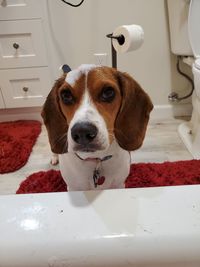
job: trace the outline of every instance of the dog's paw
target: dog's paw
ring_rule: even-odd
[[[51,160],[51,164],[53,165],[57,165],[59,162],[58,155],[57,154],[53,154]]]

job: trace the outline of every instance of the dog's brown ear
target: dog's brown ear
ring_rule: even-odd
[[[44,123],[47,129],[50,144],[52,152],[56,153],[57,154],[62,154],[67,152],[67,135],[68,125],[66,120],[60,108],[59,101],[58,90],[63,83],[65,79],[66,75],[63,75],[61,78],[56,81],[44,104],[43,109],[41,114],[43,118]]]
[[[119,84],[122,96],[122,100],[121,107],[115,122],[115,136],[120,146],[124,149],[130,151],[139,148],[142,144],[145,136],[147,124],[149,120],[149,115],[152,109],[153,109],[153,105],[149,97],[140,86],[132,77],[127,74],[118,71],[117,74]]]

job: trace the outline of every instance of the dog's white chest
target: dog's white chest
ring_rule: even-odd
[[[129,173],[130,167],[130,157],[128,152],[118,147],[119,153],[112,154],[112,158],[105,160],[101,162],[97,161],[84,161],[80,159],[73,153],[68,153],[59,155],[60,168],[62,176],[68,186],[68,190],[71,191],[99,190],[111,188],[124,188],[124,182]]]

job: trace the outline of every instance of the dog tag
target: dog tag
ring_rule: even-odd
[[[101,160],[102,159],[97,159],[97,164],[95,169],[93,173],[93,177],[94,185],[95,189],[98,185],[102,185],[105,181],[105,177],[104,176],[100,176],[100,172],[102,161],[106,160],[111,158],[113,156],[109,156],[105,157],[105,158]]]
[[[103,176],[99,177],[99,178],[97,182],[98,185],[102,185],[105,181],[105,177]]]
[[[100,178],[100,173],[98,169],[95,169],[93,174],[93,178],[95,189],[97,187],[99,178]]]

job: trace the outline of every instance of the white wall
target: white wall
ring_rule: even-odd
[[[175,72],[175,58],[170,51],[166,3],[164,0],[101,0],[85,0],[82,6],[75,8],[70,7],[59,0],[47,0],[48,14],[54,44],[60,58],[60,62],[69,64],[73,68],[83,63],[94,63],[94,53],[109,53],[109,58],[108,62],[111,66],[110,47],[110,40],[105,37],[107,33],[111,33],[116,27],[125,24],[139,24],[143,27],[145,34],[145,41],[143,45],[139,50],[118,56],[118,69],[129,72],[143,87],[150,95],[155,105],[169,105],[167,97],[172,90],[180,91],[183,95],[189,87],[189,84]],[[70,0],[74,3],[78,3],[80,1]]]

